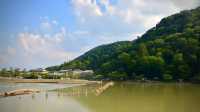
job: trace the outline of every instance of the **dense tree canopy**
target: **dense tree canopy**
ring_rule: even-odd
[[[95,48],[74,60],[68,63],[65,63],[61,65],[47,68],[47,69],[52,70],[75,68],[84,69],[93,69],[98,77],[104,78],[119,79],[138,79],[145,78],[155,80],[153,79],[164,80],[177,80],[182,79],[187,81],[192,80],[200,80],[200,6],[199,8],[187,11],[183,11],[177,14],[168,17],[163,19],[153,28],[148,31],[141,37],[133,41],[126,41],[118,42],[107,45],[103,45]]]

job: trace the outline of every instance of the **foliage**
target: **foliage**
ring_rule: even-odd
[[[163,80],[166,81],[171,81],[173,79],[172,75],[168,74],[164,74],[163,76]]]
[[[151,79],[155,79],[153,78],[157,77],[161,79],[163,72],[164,63],[165,64],[163,59],[161,57],[151,56],[146,56],[144,57],[139,59],[138,62],[136,73],[139,74],[144,74],[146,78]]]
[[[48,67],[52,70],[67,69],[72,69],[76,68],[83,69],[93,69],[96,74],[101,74],[101,76],[95,76],[97,77],[110,78],[115,80],[124,79],[148,79],[171,80],[177,80],[181,79],[186,80],[194,80],[199,79],[200,69],[200,7],[192,10],[183,11],[177,14],[168,17],[163,19],[153,28],[148,31],[143,35],[139,38],[133,41],[123,41],[97,47],[87,52],[83,55],[70,62],[60,65],[52,67]]]
[[[47,73],[38,72],[26,71],[26,69],[22,70],[21,71],[18,67],[17,69],[12,68],[8,69],[4,68],[0,70],[0,76],[3,77],[14,77],[28,79],[36,79],[40,78],[45,79],[60,79],[62,77],[64,76],[58,76],[50,75]]]
[[[127,74],[126,73],[122,73],[115,71],[110,73],[109,72],[108,77],[111,78],[113,80],[123,80],[127,79]]]

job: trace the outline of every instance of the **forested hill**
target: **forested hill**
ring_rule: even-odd
[[[96,74],[95,78],[107,78],[119,80],[124,79],[140,79],[142,78],[162,80],[176,80],[180,79],[187,80],[200,80],[200,7],[192,10],[183,11],[179,13],[165,18],[153,28],[149,30],[143,35],[139,38],[133,41],[123,41],[97,47],[87,52],[83,55],[72,61],[61,65],[47,68],[49,70],[55,70],[72,68],[87,69],[93,69]]]

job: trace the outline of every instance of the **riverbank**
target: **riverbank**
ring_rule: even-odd
[[[4,82],[17,83],[57,83],[61,84],[59,83],[64,84],[97,84],[102,82],[99,81],[93,81],[78,79],[68,79],[70,80],[65,79],[61,80],[62,79],[26,79],[10,78],[0,77],[0,82]]]

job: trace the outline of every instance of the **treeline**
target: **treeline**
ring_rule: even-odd
[[[57,76],[49,75],[48,73],[40,72],[33,71],[29,71],[25,69],[13,68],[5,69],[7,68],[4,68],[0,69],[0,77],[7,77],[16,78],[31,79],[36,79],[40,78],[45,79],[60,79],[61,77],[62,76]]]
[[[196,8],[196,9],[188,11],[182,11],[181,13],[173,15],[169,17],[162,19],[161,22],[151,29],[141,37],[133,41],[129,41],[117,42],[112,44],[100,46],[95,48],[74,60],[68,63],[65,63],[61,65],[47,68],[48,70],[61,69],[77,68],[82,69],[93,69],[96,74],[93,78],[99,79],[103,79],[107,78],[115,80],[143,79],[156,80],[162,80],[166,81],[177,80],[181,79],[185,81],[200,81],[200,8]]]

